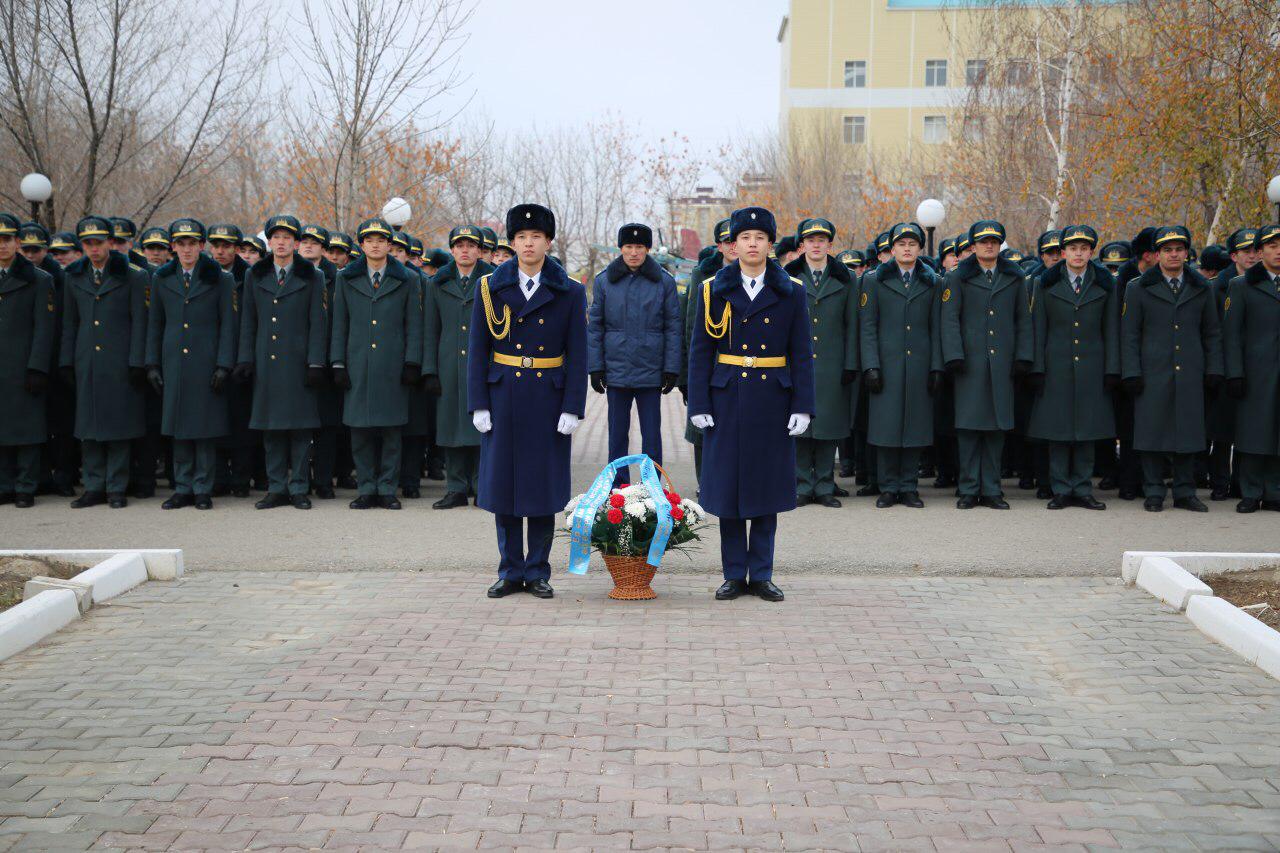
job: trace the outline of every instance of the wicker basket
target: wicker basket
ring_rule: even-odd
[[[656,594],[650,585],[656,573],[655,567],[648,565],[646,556],[622,556],[604,555],[604,560],[616,587],[608,594],[610,598],[620,600],[644,600],[656,598]]]

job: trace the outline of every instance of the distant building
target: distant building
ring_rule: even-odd
[[[696,186],[692,196],[671,199],[671,220],[679,239],[679,245],[685,257],[695,257],[699,248],[713,241],[713,230],[716,222],[728,216],[735,200],[717,195],[711,186]],[[692,256],[687,253],[689,246],[693,246]]]

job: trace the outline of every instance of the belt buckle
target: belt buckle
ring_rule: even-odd
[[[751,368],[755,366],[755,357],[751,356],[745,356],[743,362],[745,367]]]
[[[526,356],[521,358],[521,366],[524,368],[532,368],[533,364],[533,358]]]

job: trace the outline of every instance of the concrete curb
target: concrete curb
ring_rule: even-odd
[[[1264,647],[1275,647],[1271,650],[1280,654],[1280,634],[1223,599],[1209,596],[1196,596],[1188,606],[1186,613],[1189,620],[1205,634],[1234,651],[1251,664],[1256,664]]]
[[[1167,557],[1157,556],[1148,556],[1143,558],[1135,580],[1137,585],[1181,612],[1187,608],[1190,599],[1195,596],[1212,596],[1212,589],[1198,578],[1187,572],[1177,563]]]
[[[183,553],[181,549],[94,549],[82,550],[62,549],[60,550],[0,550],[0,557],[16,556],[21,557],[46,557],[81,563],[96,563],[120,553],[126,552],[140,555],[147,571],[148,578],[152,580],[174,580],[182,576],[184,572]]]
[[[75,576],[74,581],[88,586],[92,591],[93,604],[97,604],[111,599],[148,580],[148,573],[141,555],[135,552],[126,552],[116,554]]]
[[[0,661],[26,649],[81,617],[76,594],[69,589],[59,590],[46,590],[0,614]]]
[[[1165,557],[1175,562],[1187,572],[1197,577],[1209,574],[1251,570],[1265,568],[1280,568],[1280,553],[1206,552],[1125,551],[1122,558],[1122,577],[1126,584],[1134,584],[1143,559],[1149,557]]]

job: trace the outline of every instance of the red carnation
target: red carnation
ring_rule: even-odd
[[[620,524],[623,519],[623,513],[620,509],[614,508],[608,511],[607,515],[607,519],[610,523],[615,525]]]
[[[666,492],[665,496],[670,503],[674,506],[679,504],[681,502],[681,498],[679,494],[674,492]]]
[[[611,507],[620,508],[625,504],[625,499],[620,493],[614,493],[610,496],[609,500]]]
[[[673,520],[678,521],[682,520],[684,518],[685,514],[684,510],[678,506],[674,506],[671,511],[671,516]]]

